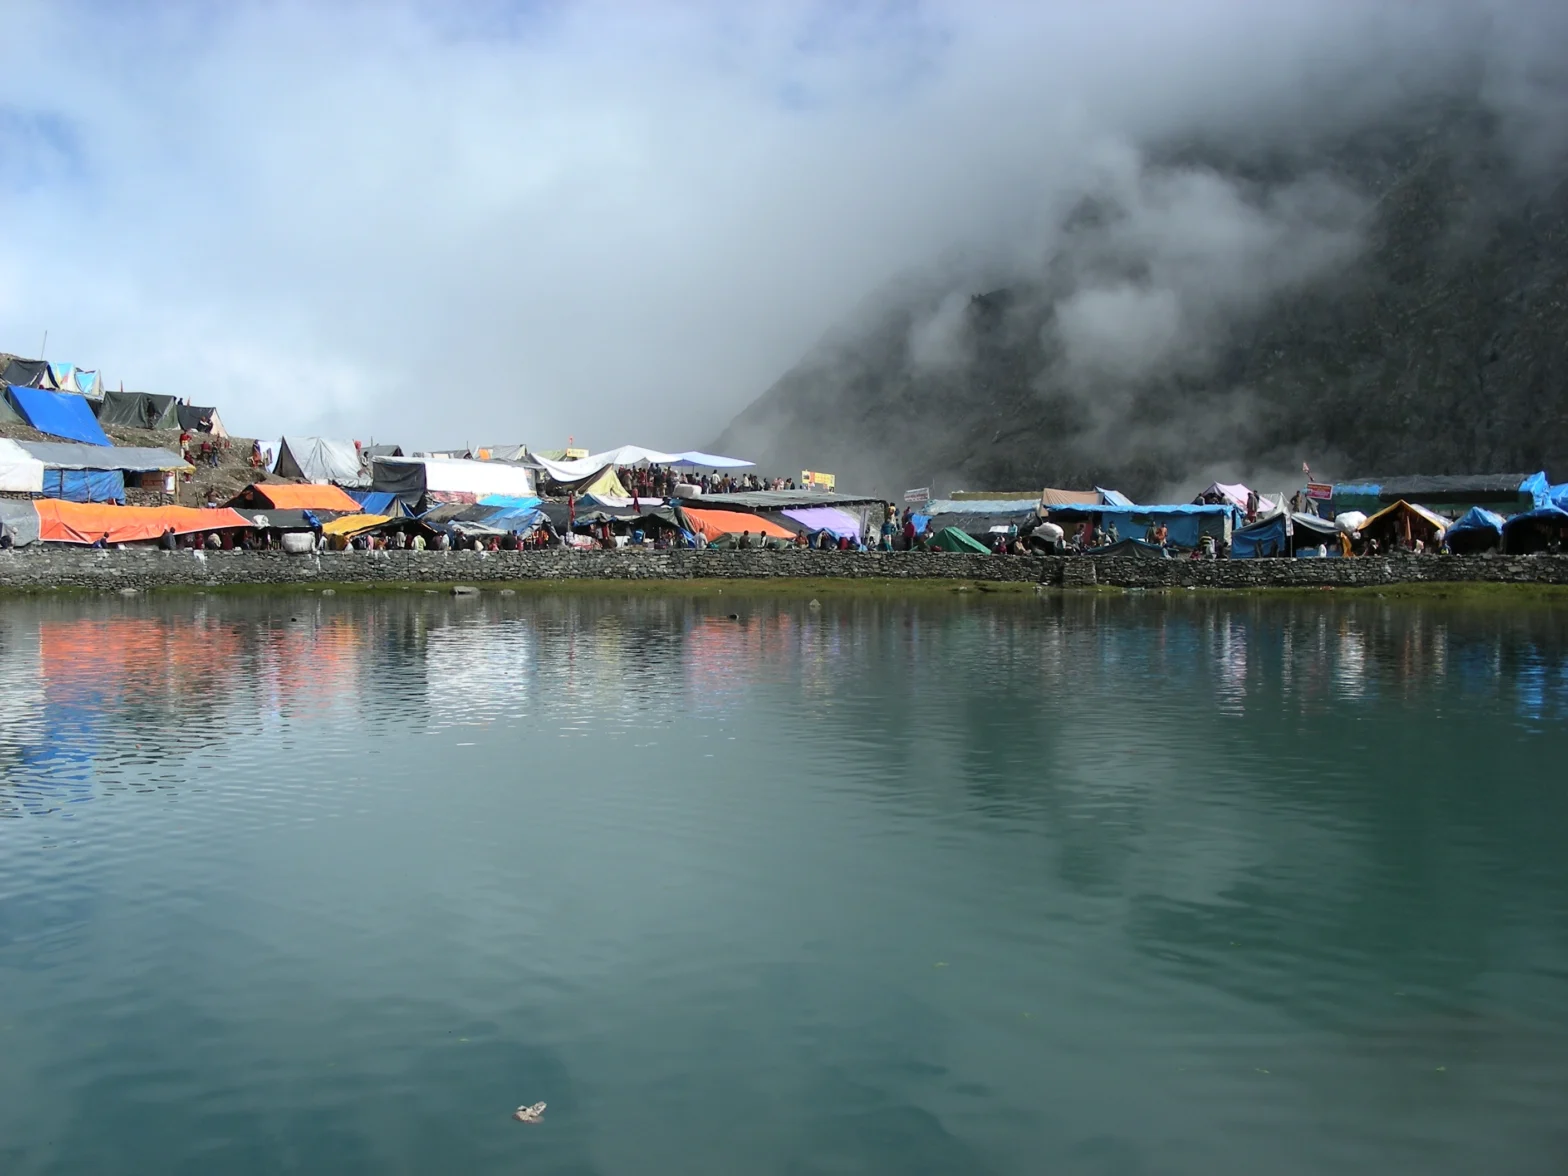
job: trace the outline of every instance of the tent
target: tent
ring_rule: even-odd
[[[1409,547],[1418,539],[1429,548],[1434,547],[1450,524],[1449,520],[1424,507],[1400,500],[1370,516],[1360,529],[1363,535],[1370,539],[1376,539],[1385,551],[1395,547]]]
[[[257,509],[277,508],[282,509],[326,511],[351,514],[361,512],[363,505],[335,484],[257,483],[246,487],[229,505]]]
[[[738,535],[746,531],[754,535],[792,540],[796,533],[758,515],[741,511],[730,511],[682,507],[680,513],[686,524],[685,529],[704,535],[710,542],[727,535]]]
[[[355,490],[349,496],[358,502],[357,510],[359,513],[387,515],[393,517],[415,517],[416,512],[411,506],[417,506],[418,500],[416,496],[411,503],[404,498],[391,492]]]
[[[23,493],[42,493],[45,473],[44,463],[29,453],[18,443],[8,439],[0,438],[0,491]]]
[[[1049,520],[1063,526],[1071,533],[1073,524],[1091,520],[1107,528],[1114,523],[1119,537],[1140,538],[1154,525],[1166,525],[1168,542],[1172,546],[1191,549],[1198,546],[1202,536],[1207,534],[1222,542],[1230,540],[1230,531],[1240,520],[1240,512],[1230,504],[1184,504],[1120,505],[1107,502],[1098,506],[1074,505],[1050,508]]]
[[[1198,503],[1214,501],[1226,502],[1245,513],[1251,495],[1256,493],[1244,484],[1222,484],[1214,481],[1193,500]],[[1256,510],[1259,515],[1268,515],[1283,505],[1258,493]]]
[[[367,482],[358,451],[352,442],[338,441],[317,437],[284,437],[280,443],[275,470],[277,476],[321,483],[335,483],[346,486],[363,486]]]
[[[1339,528],[1332,522],[1304,512],[1289,514],[1277,511],[1233,532],[1231,539],[1231,557],[1237,559],[1281,557],[1293,557],[1304,550],[1314,553],[1319,546],[1327,545],[1333,555],[1340,555]]]
[[[17,443],[27,453],[51,468],[82,470],[116,470],[125,473],[148,473],[193,470],[192,466],[172,450],[156,447],[106,446],[79,443],[22,441]]]
[[[13,356],[8,358],[0,374],[0,382],[21,386],[38,387],[50,387],[49,369],[46,360],[29,360]]]
[[[145,429],[174,430],[179,428],[178,403],[174,397],[144,393],[111,391],[106,393],[97,413],[99,424]]]
[[[0,531],[10,535],[13,546],[19,547],[39,542],[39,524],[37,508],[32,501],[8,499],[0,499]]]
[[[1555,540],[1559,548],[1568,537],[1568,510],[1554,505],[1547,505],[1509,518],[1503,525],[1504,547],[1509,554],[1528,554],[1550,549]]]
[[[479,460],[515,462],[523,460],[527,455],[527,449],[525,445],[517,444],[497,444],[477,447],[473,452],[473,457]]]
[[[179,404],[176,408],[177,424],[180,429],[210,434],[219,437],[225,437],[229,435],[215,407],[204,407]]]
[[[1373,514],[1386,504],[1414,500],[1458,514],[1475,505],[1487,506],[1505,514],[1514,511],[1527,511],[1542,504],[1541,493],[1547,488],[1544,471],[1532,474],[1511,473],[1444,476],[1406,476],[1357,480],[1335,484],[1332,498],[1335,514],[1354,509]]]
[[[110,446],[111,442],[94,416],[90,405],[82,396],[17,385],[7,385],[12,404],[26,423],[44,433],[94,445]]]
[[[1076,491],[1054,488],[1045,488],[1041,493],[1039,499],[1040,505],[1047,507],[1077,504],[1098,504],[1103,501],[1099,491]]]
[[[996,527],[1023,530],[1039,519],[1038,503],[1032,499],[939,499],[930,501],[913,517],[917,530],[941,531],[949,527],[957,527],[975,537],[991,534]]]
[[[992,554],[991,550],[960,528],[950,526],[936,532],[929,540],[930,546],[943,551],[958,553]]]
[[[559,483],[570,485],[593,477],[605,468],[637,465],[645,463],[691,469],[730,469],[753,466],[752,461],[693,451],[674,453],[627,445],[578,459],[558,461],[529,454],[529,460]]]
[[[407,501],[417,495],[425,495],[437,501],[473,503],[486,496],[499,494],[520,497],[533,497],[535,490],[534,471],[524,466],[459,458],[376,456],[372,462],[371,489],[398,495]]]
[[[252,527],[251,522],[233,510],[169,506],[153,507],[131,507],[75,503],[42,498],[35,503],[42,541],[89,544],[106,535],[111,543],[157,540],[168,528],[179,534]]]
[[[82,503],[100,502],[125,503],[125,481],[123,472],[116,470],[73,470],[57,469],[45,469],[43,494],[50,498]]]
[[[1444,541],[1454,554],[1472,554],[1497,548],[1502,539],[1505,519],[1499,514],[1478,506],[1472,508],[1445,531]]]
[[[373,444],[360,446],[360,454],[363,461],[368,462],[377,457],[403,457],[404,453],[403,448],[395,444]]]
[[[391,516],[359,513],[333,519],[322,524],[322,531],[324,535],[350,537],[397,520]]]
[[[48,362],[50,386],[60,391],[91,397],[97,397],[103,395],[98,371],[81,369],[72,364]]]
[[[860,516],[837,507],[817,506],[784,509],[781,514],[810,533],[826,531],[836,536],[858,541],[864,533],[864,522]]]
[[[0,393],[0,425],[7,424],[26,424],[25,420],[15,409],[10,402],[4,395]]]

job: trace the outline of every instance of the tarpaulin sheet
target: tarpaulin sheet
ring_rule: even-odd
[[[1157,524],[1166,525],[1168,542],[1177,546],[1190,548],[1198,545],[1204,519],[1221,526],[1227,516],[1235,523],[1239,512],[1230,504],[1167,504],[1124,506],[1105,504],[1099,506],[1075,505],[1051,508],[1051,520],[1060,523],[1072,520],[1097,519],[1102,526],[1116,525],[1119,538],[1142,538],[1142,532]]]
[[[111,502],[123,503],[125,499],[124,477],[120,470],[85,470],[49,468],[44,471],[42,493],[50,497],[78,503]]]
[[[1097,504],[1102,501],[1097,491],[1076,491],[1053,488],[1047,488],[1042,491],[1040,501],[1041,505],[1048,507],[1060,505],[1079,504]]]
[[[929,541],[931,546],[949,552],[990,554],[990,549],[959,528],[950,527],[938,531]]]
[[[15,409],[4,395],[0,393],[0,424],[24,424],[25,422],[22,417]]]
[[[1212,495],[1217,495],[1244,512],[1247,506],[1249,494],[1255,493],[1243,484],[1222,484],[1214,481],[1197,496],[1199,500]],[[1257,511],[1261,514],[1271,513],[1279,504],[1260,493],[1257,497]]]
[[[500,494],[485,495],[478,500],[478,505],[509,508],[511,510],[532,510],[537,508],[542,500],[535,496],[519,496]]]
[[[11,535],[13,545],[19,547],[39,542],[39,524],[37,511],[34,502],[8,499],[0,499],[0,526]]]
[[[237,528],[251,528],[251,522],[234,510],[170,506],[154,507],[133,507],[74,503],[42,498],[35,502],[40,528],[40,537],[45,541],[90,544],[105,536],[113,543],[156,540],[170,527],[177,534]]]
[[[50,377],[54,387],[65,392],[91,396],[99,395],[99,375],[97,371],[77,368],[74,364],[49,362]]]
[[[860,517],[834,507],[788,508],[781,513],[814,533],[825,530],[836,536],[858,540],[863,532]]]
[[[1449,539],[1466,534],[1488,533],[1501,537],[1505,523],[1504,517],[1496,513],[1477,506],[1471,508],[1447,529],[1445,534]]]
[[[176,415],[178,427],[196,432],[216,433],[215,425],[218,421],[216,408],[186,405],[176,405]]]
[[[28,493],[42,492],[45,466],[42,462],[22,448],[20,444],[9,439],[0,438],[0,491]]]
[[[714,510],[701,510],[687,507],[681,512],[692,529],[701,533],[710,540],[726,535],[745,532],[784,539],[793,539],[795,533],[775,523],[750,513]]]
[[[283,437],[275,471],[280,476],[321,483],[331,482],[351,486],[364,485],[366,481],[358,451],[351,442],[337,441],[319,437]]]
[[[177,401],[173,396],[144,393],[111,391],[106,393],[97,415],[100,424],[145,429],[176,429],[180,427]]]
[[[605,467],[629,466],[645,463],[692,469],[705,468],[714,470],[748,467],[755,464],[748,460],[703,453],[699,451],[668,452],[627,445],[578,459],[556,461],[532,455],[528,457],[558,482],[568,484],[589,478]]]
[[[0,380],[13,385],[39,387],[47,386],[49,382],[47,361],[41,360],[32,360],[13,358],[6,365],[4,371],[0,373]]]
[[[355,514],[337,518],[323,524],[322,528],[323,534],[350,536],[372,529],[394,520],[391,516],[363,514]]]
[[[267,505],[275,508],[359,513],[363,506],[337,485],[258,483],[251,487],[252,494]]]
[[[129,473],[184,471],[193,469],[179,454],[165,448],[120,446],[104,446],[67,442],[45,442],[23,441],[18,443],[23,450],[49,467],[84,470],[117,470]]]
[[[82,396],[14,385],[8,385],[9,393],[13,404],[28,424],[42,432],[89,444],[109,446],[111,442],[94,416],[90,405]]]
[[[356,491],[349,495],[358,501],[358,513],[386,515],[392,517],[414,517],[414,512],[400,495],[382,491]]]

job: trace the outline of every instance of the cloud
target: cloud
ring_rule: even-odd
[[[263,434],[312,430],[426,446],[484,440],[699,445],[892,276],[954,251],[991,274],[1038,263],[1057,237],[1061,210],[1103,156],[1191,124],[1242,129],[1256,119],[1309,124],[1338,118],[1335,102],[1301,105],[1329,77],[1344,109],[1420,83],[1471,41],[1469,5],[1216,0],[1018,7],[904,3],[799,4],[289,3],[137,7],[16,0],[7,5],[8,42],[41,48],[14,54],[0,88],[0,349],[28,352],[48,328],[50,356],[104,369],[111,382],[217,402],[234,429]],[[1118,296],[1148,315],[1151,347],[1171,312],[1182,329],[1200,309],[1191,283],[1211,245],[1231,264],[1296,258],[1270,249],[1269,225],[1290,223],[1285,192],[1260,206],[1190,175],[1138,186],[1129,235],[1185,215],[1201,233],[1165,284],[1109,282],[1067,318],[1086,322]],[[114,45],[82,69],[48,46]],[[1488,19],[1517,29],[1516,6],[1498,4]],[[1241,218],[1201,218],[1206,198]]]

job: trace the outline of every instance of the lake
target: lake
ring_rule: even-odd
[[[1375,599],[920,593],[800,598],[723,593],[438,596],[426,593],[10,599],[0,609],[0,1173],[22,1174],[741,1173],[1562,1173],[1568,1163],[1568,608]],[[547,1101],[538,1125],[512,1121],[514,1107]]]

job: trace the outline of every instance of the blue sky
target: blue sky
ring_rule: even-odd
[[[1418,64],[1456,50],[1444,3],[1200,0],[1189,3],[639,3],[501,2],[87,4],[0,0],[11,51],[0,94],[0,350],[32,353],[47,328],[50,357],[102,369],[111,383],[218,403],[232,428],[248,433],[315,432],[423,446],[487,442],[698,447],[867,297],[903,273],[959,258],[959,284],[1030,270],[1048,253],[1062,206],[1106,158],[1189,122],[1211,126],[1293,114],[1306,81],[1334,71],[1371,78],[1389,54]]]

